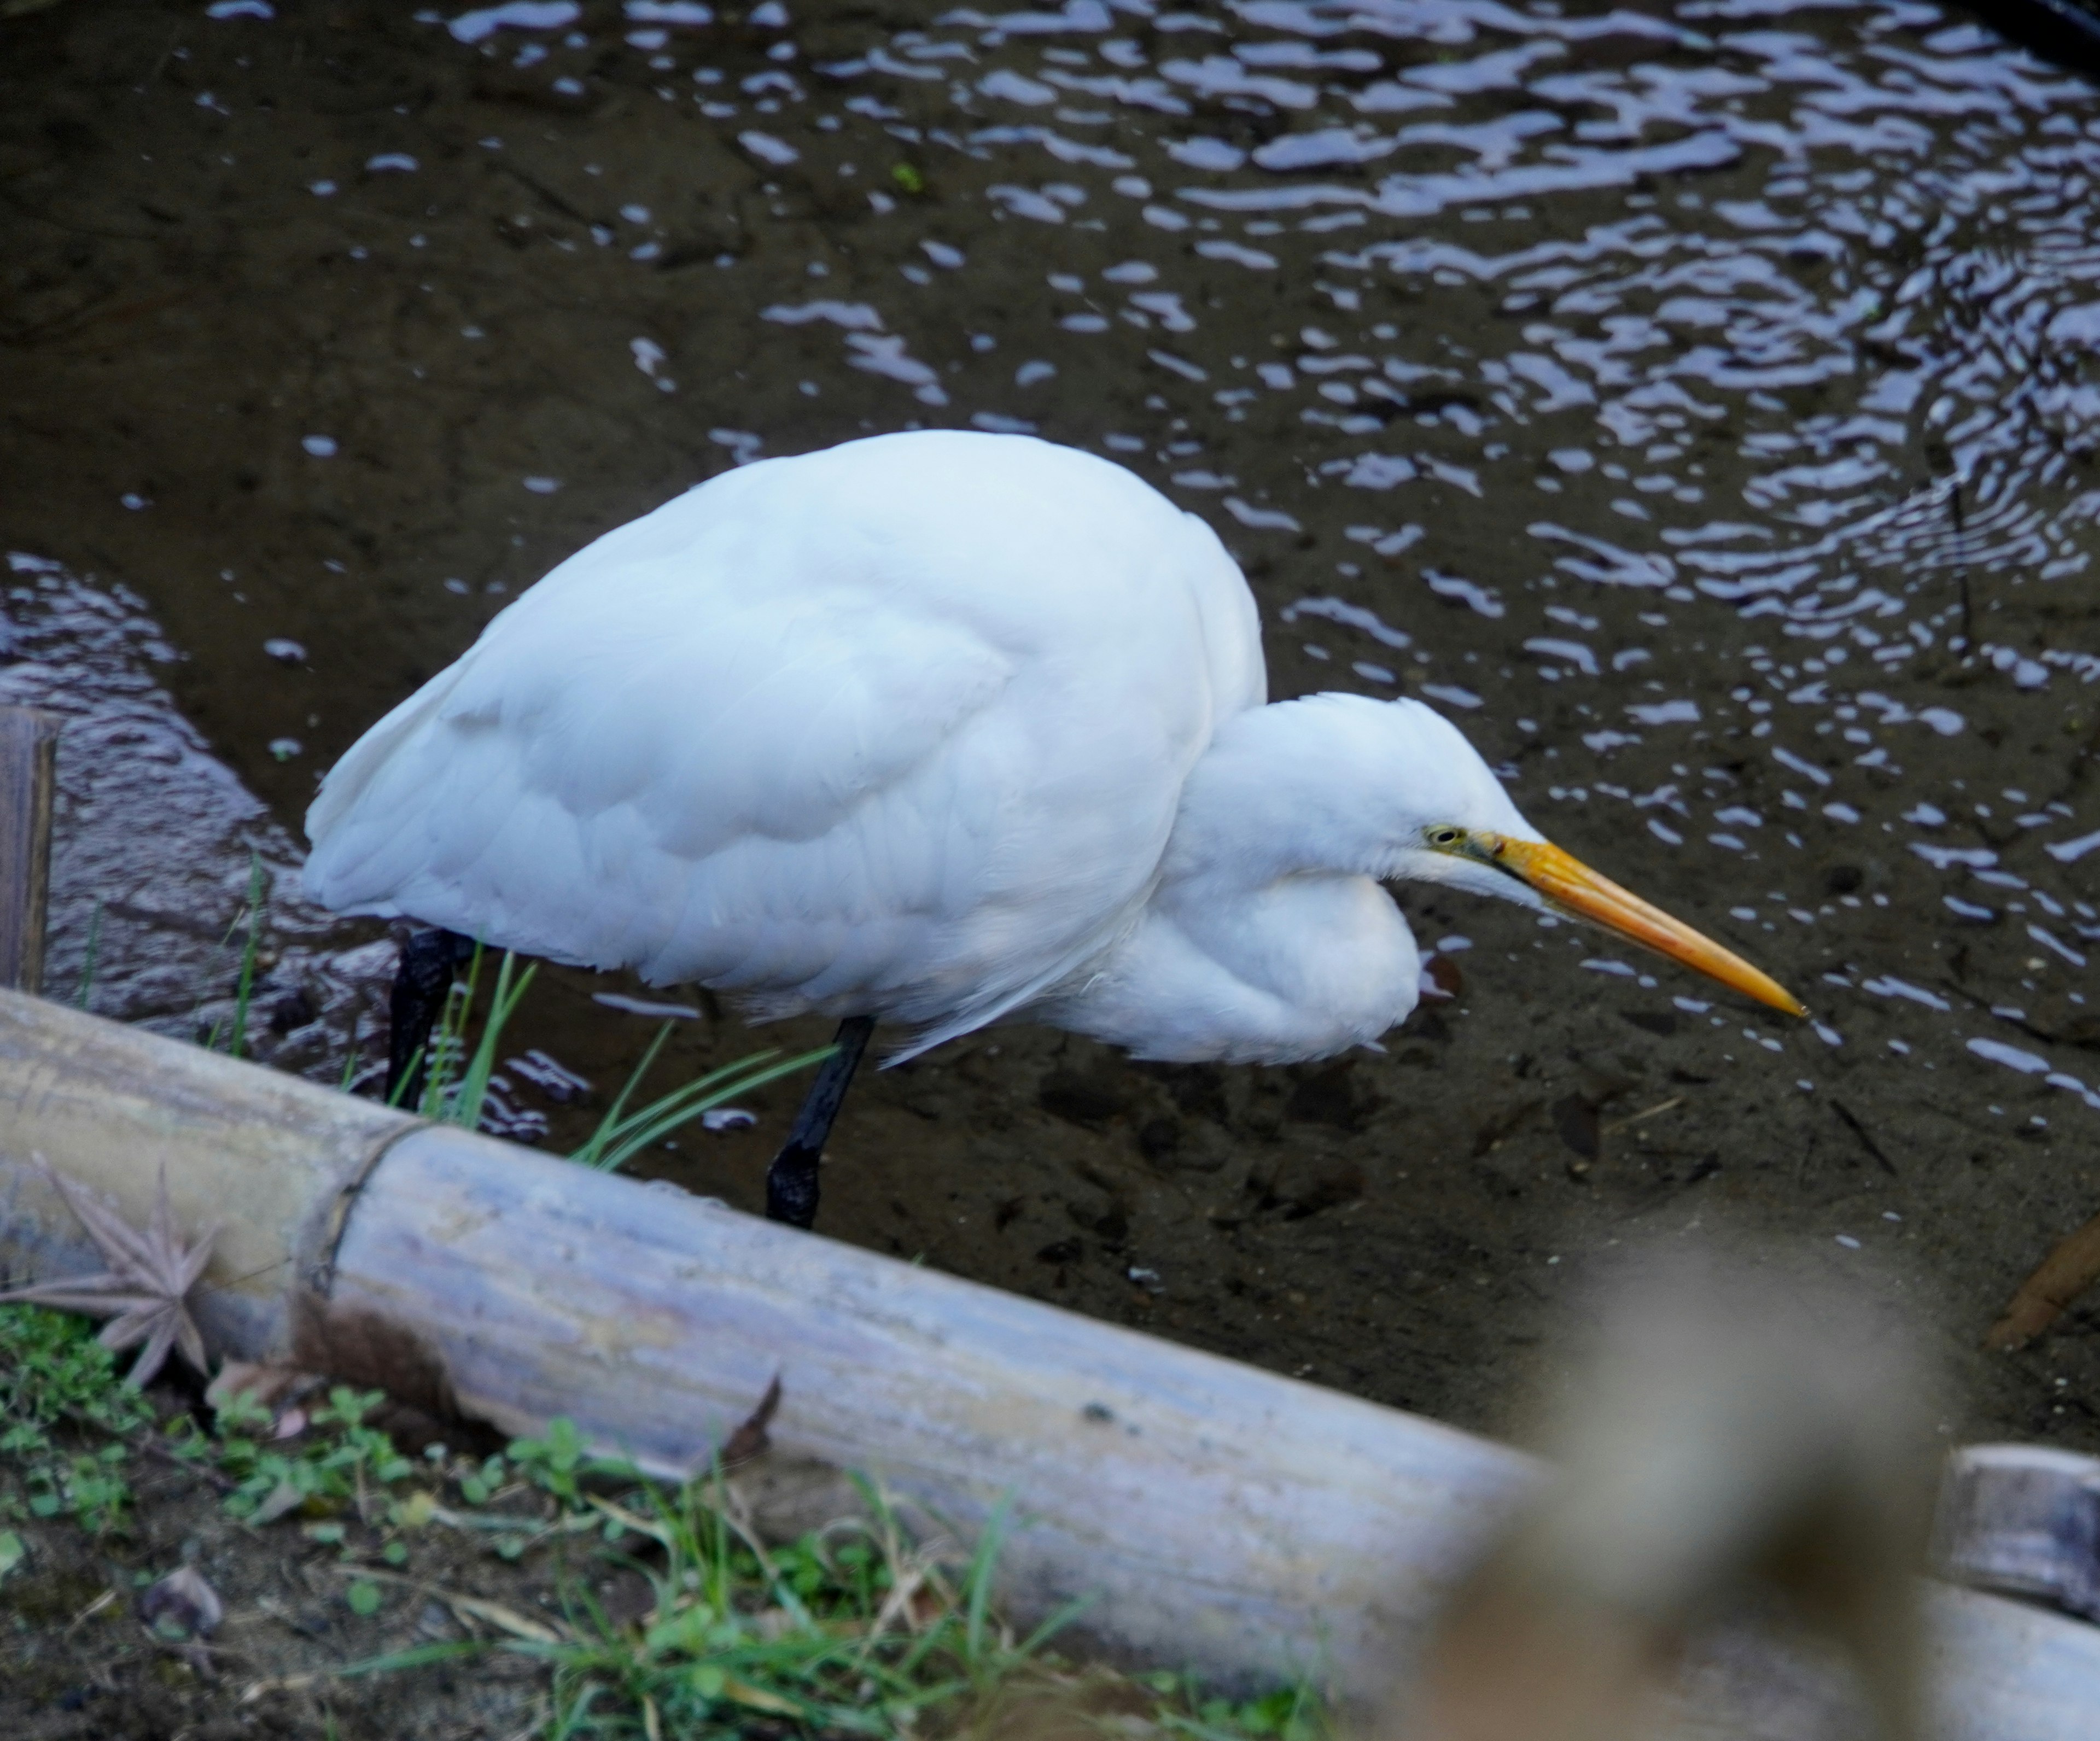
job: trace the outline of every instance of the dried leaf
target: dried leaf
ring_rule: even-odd
[[[262,1527],[299,1508],[306,1498],[305,1493],[293,1483],[286,1481],[279,1483],[258,1505],[247,1520],[252,1527]]]
[[[724,1441],[720,1452],[721,1465],[726,1468],[751,1461],[768,1449],[767,1428],[782,1399],[782,1382],[777,1372],[762,1398],[750,1416]]]
[[[789,1699],[746,1681],[734,1675],[725,1676],[722,1686],[723,1695],[746,1708],[770,1714],[793,1717],[804,1716],[802,1708]]]
[[[352,1580],[413,1587],[449,1607],[463,1620],[479,1622],[529,1642],[555,1645],[565,1642],[565,1633],[554,1624],[529,1616],[501,1602],[426,1585],[421,1580],[367,1566],[342,1564],[334,1569]]]
[[[272,1693],[307,1690],[331,1678],[327,1671],[311,1671],[283,1677],[264,1678],[252,1682],[245,1689],[237,1702],[240,1706],[252,1704]]]
[[[215,1410],[224,1407],[232,1397],[242,1395],[259,1407],[276,1410],[312,1392],[325,1382],[322,1376],[292,1367],[255,1362],[226,1360],[207,1386],[205,1401]]]
[[[188,1295],[204,1271],[218,1229],[212,1226],[187,1245],[175,1234],[163,1164],[148,1230],[142,1234],[109,1208],[53,1170],[40,1153],[32,1158],[93,1239],[110,1268],[99,1275],[42,1282],[0,1294],[0,1302],[33,1302],[112,1319],[97,1338],[114,1352],[143,1342],[143,1347],[128,1374],[128,1382],[142,1387],[157,1374],[170,1351],[179,1351],[201,1377],[210,1373],[203,1338],[188,1309]]]
[[[2019,1348],[2045,1331],[2078,1296],[2100,1277],[2100,1216],[2095,1216],[2057,1244],[2016,1291],[1999,1320],[1986,1333],[1984,1346],[1995,1350],[2010,1351]]]
[[[928,1581],[929,1568],[921,1564],[912,1564],[894,1575],[892,1585],[867,1632],[871,1639],[882,1636],[902,1617],[911,1630],[920,1630],[920,1611],[915,1600]]]
[[[463,1618],[478,1620],[523,1640],[549,1644],[562,1643],[563,1635],[553,1626],[523,1614],[503,1603],[469,1596],[435,1590],[433,1593]]]

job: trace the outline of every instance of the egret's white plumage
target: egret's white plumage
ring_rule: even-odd
[[[1154,1058],[1282,1060],[1323,1056],[1382,1033],[1414,1007],[1419,969],[1413,938],[1378,879],[1420,875],[1537,903],[1515,876],[1426,845],[1437,824],[1537,842],[1489,770],[1454,728],[1421,703],[1330,694],[1269,706],[1254,600],[1213,531],[1117,465],[1030,438],[928,431],[880,437],[727,473],[587,546],[500,614],[468,652],[372,729],[329,774],[309,815],[308,894],[337,910],[409,917],[518,951],[739,994],[761,1013],[873,1014],[910,1025],[911,1052],[1022,1009]]]

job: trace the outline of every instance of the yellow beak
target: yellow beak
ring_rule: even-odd
[[[1555,845],[1475,834],[1469,843],[1471,853],[1526,882],[1555,907],[1595,923],[1705,974],[1766,1004],[1799,1017],[1807,1015],[1806,1007],[1775,981],[1732,952],[1599,874]]]

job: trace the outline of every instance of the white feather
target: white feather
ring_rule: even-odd
[[[761,1013],[876,1014],[910,1025],[914,1051],[1023,1007],[1157,1057],[1317,1056],[1375,1035],[1413,1007],[1414,941],[1374,877],[1405,872],[1398,858],[1429,820],[1529,831],[1463,738],[1419,705],[1337,697],[1268,708],[1256,611],[1243,580],[1211,529],[1110,461],[1026,438],[929,431],[877,438],[731,471],[587,546],[501,613],[462,658],[375,725],[329,774],[308,817],[307,893],[336,910],[416,918],[519,951],[738,993]]]

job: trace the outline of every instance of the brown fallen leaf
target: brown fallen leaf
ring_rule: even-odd
[[[1985,1347],[2002,1351],[2016,1350],[2044,1333],[2075,1299],[2100,1277],[2100,1215],[2095,1216],[2055,1245],[2015,1292],[2001,1316],[1983,1338]]]
[[[777,1372],[763,1396],[749,1417],[734,1430],[720,1448],[721,1465],[726,1469],[755,1459],[768,1448],[767,1428],[782,1399],[782,1377]]]
[[[143,1342],[126,1381],[141,1388],[157,1374],[171,1351],[178,1351],[201,1377],[210,1377],[203,1338],[188,1309],[188,1297],[209,1261],[218,1228],[214,1225],[187,1244],[174,1232],[163,1164],[152,1220],[143,1233],[51,1169],[40,1153],[32,1158],[91,1236],[110,1268],[102,1274],[46,1281],[0,1293],[0,1302],[32,1302],[111,1319],[98,1340],[113,1352]]]

